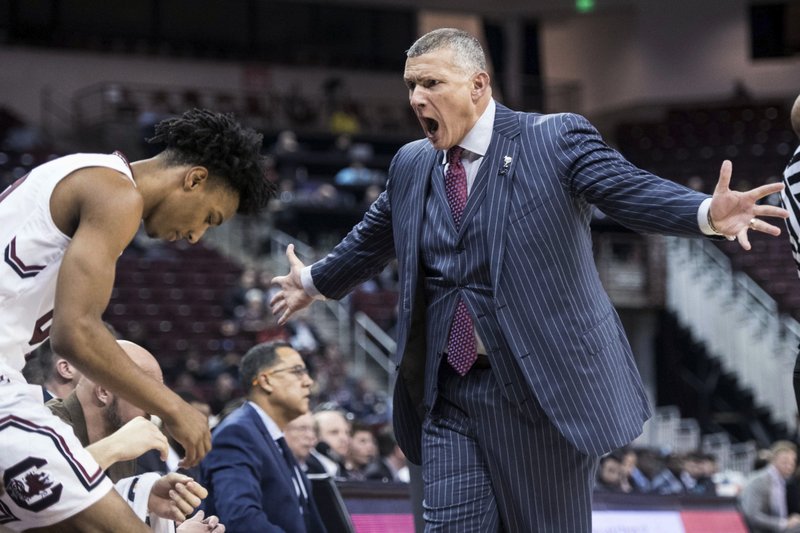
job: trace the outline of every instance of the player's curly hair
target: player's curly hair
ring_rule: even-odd
[[[276,195],[277,186],[267,179],[265,159],[261,154],[262,135],[237,123],[232,115],[217,113],[204,109],[193,109],[185,112],[182,116],[163,120],[155,125],[155,135],[146,141],[165,144],[164,156],[167,163],[175,165],[198,165],[206,167],[212,176],[220,178],[240,194],[238,213],[252,214],[264,207],[270,199]]]

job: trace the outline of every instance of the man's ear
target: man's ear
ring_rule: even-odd
[[[94,390],[94,395],[98,403],[102,406],[106,406],[110,404],[113,398],[112,393],[105,388],[99,385],[95,385]]]
[[[490,88],[490,79],[488,74],[484,71],[480,71],[473,76],[472,81],[472,95],[473,101],[477,101],[481,99]]]
[[[208,178],[208,171],[205,167],[199,166],[194,166],[187,171],[184,178],[184,190],[188,191],[200,187]]]
[[[266,394],[271,394],[273,391],[273,386],[270,382],[269,377],[264,373],[258,374],[257,382],[257,386],[261,388]]]
[[[70,380],[74,379],[75,375],[75,370],[73,366],[66,360],[62,358],[57,360],[56,365],[56,370],[59,375],[66,380]]]

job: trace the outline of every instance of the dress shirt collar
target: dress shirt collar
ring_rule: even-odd
[[[254,408],[256,412],[259,416],[266,427],[269,433],[273,440],[277,441],[279,438],[283,437],[283,433],[277,425],[262,408],[252,401],[248,401],[247,403]]]
[[[464,157],[473,160],[484,156],[488,150],[492,138],[496,111],[496,105],[495,100],[491,99],[486,109],[473,127],[462,140],[459,144],[465,151]],[[447,164],[447,151],[443,152],[443,164]]]

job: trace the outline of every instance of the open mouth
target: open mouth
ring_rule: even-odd
[[[439,123],[434,119],[426,117],[421,117],[423,127],[427,135],[431,135],[435,134],[439,127]]]

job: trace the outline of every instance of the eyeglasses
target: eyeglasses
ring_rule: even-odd
[[[283,372],[288,372],[292,374],[298,378],[302,378],[306,376],[310,377],[310,373],[309,369],[305,366],[301,365],[297,365],[292,367],[276,369],[265,372],[266,375],[271,375]]]
[[[280,368],[260,373],[259,375],[263,374],[266,375],[271,375],[283,372],[288,372],[294,375],[297,379],[302,379],[305,377],[310,377],[310,373],[309,369],[305,366],[301,365],[296,365],[296,366],[284,368]],[[255,386],[258,384],[258,376],[253,380],[252,385]]]

